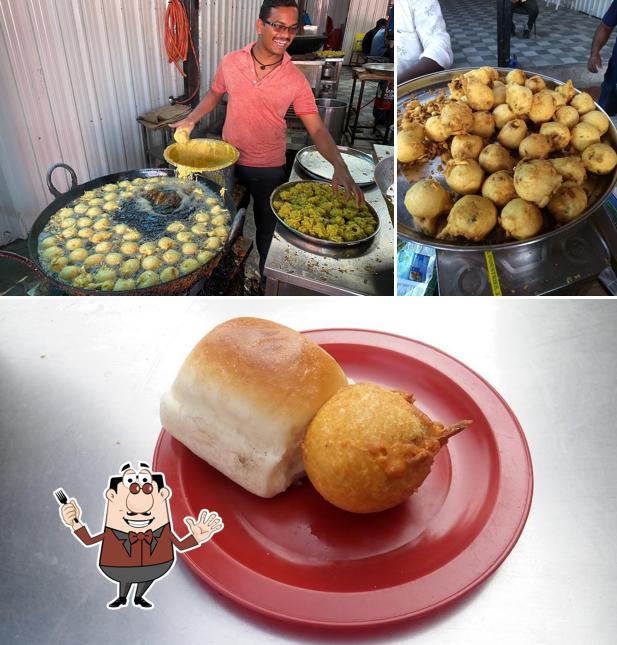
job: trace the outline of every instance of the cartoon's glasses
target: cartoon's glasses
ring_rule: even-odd
[[[141,490],[146,494],[151,494],[153,490],[152,484],[148,482],[144,483],[142,487],[138,482],[132,482],[129,486],[129,490],[131,494],[137,494]]]
[[[297,32],[300,26],[296,25],[288,26],[282,23],[276,22],[271,22],[267,20],[263,20],[264,23],[272,27],[272,28],[276,33],[280,33],[289,32],[290,36],[294,36]]]

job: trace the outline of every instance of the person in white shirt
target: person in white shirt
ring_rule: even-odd
[[[453,56],[450,37],[447,31],[438,0],[400,0],[397,4],[397,63],[398,73],[397,82],[401,83],[414,78],[450,67],[453,62]]]

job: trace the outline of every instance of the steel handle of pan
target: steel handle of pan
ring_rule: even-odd
[[[71,186],[69,191],[77,187],[78,184],[76,172],[70,165],[60,162],[52,165],[48,168],[46,176],[47,185],[50,192],[56,197],[60,197],[63,193],[57,189],[53,183],[52,175],[55,170],[60,167],[68,171],[71,177]]]
[[[239,236],[242,234],[246,215],[246,209],[241,207],[237,212],[232,222],[230,229],[228,238],[225,245],[225,251],[231,248]]]

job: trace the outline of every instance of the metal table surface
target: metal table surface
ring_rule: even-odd
[[[265,265],[266,287],[266,295],[293,295],[294,288],[318,295],[366,295],[370,296],[389,295],[394,293],[394,234],[386,203],[377,185],[374,184],[363,190],[366,201],[374,207],[379,217],[381,228],[372,245],[360,255],[353,257],[340,257],[342,251],[336,250],[337,257],[308,252],[293,243],[295,236],[278,222]],[[295,162],[289,181],[311,179]],[[323,253],[333,253],[324,247]]]
[[[0,536],[0,643],[166,643],[187,640],[217,644],[333,643],[516,644],[613,643],[617,627],[617,468],[614,395],[617,372],[616,304],[613,300],[513,299],[432,299],[416,301],[389,298],[365,299],[275,300],[212,299],[21,299],[0,302],[0,474],[2,525]],[[527,525],[510,555],[489,579],[457,604],[429,619],[364,632],[330,631],[298,627],[256,615],[220,595],[196,578],[180,559],[165,580],[158,581],[147,594],[156,607],[147,613],[130,605],[112,613],[104,607],[116,590],[97,570],[98,549],[85,549],[61,523],[52,491],[60,485],[79,502],[92,531],[99,528],[104,506],[103,492],[109,478],[126,461],[150,460],[159,431],[158,406],[160,394],[169,386],[188,351],[213,325],[238,315],[264,316],[298,329],[333,327],[371,328],[401,334],[437,346],[474,369],[498,390],[519,417],[530,447],[536,486]]]

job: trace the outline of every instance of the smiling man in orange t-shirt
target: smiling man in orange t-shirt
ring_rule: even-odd
[[[254,201],[254,214],[257,233],[256,239],[262,273],[276,223],[269,201],[270,195],[275,188],[286,181],[286,129],[285,116],[290,104],[301,120],[321,154],[334,165],[333,187],[344,189],[359,201],[363,199],[361,190],[354,182],[331,136],[320,117],[312,91],[306,79],[294,65],[286,51],[299,27],[299,13],[295,0],[264,0],[256,25],[258,39],[244,48],[226,55],[218,68],[209,91],[187,118],[171,126],[192,130],[198,121],[215,108],[227,92],[228,96],[227,113],[222,138],[239,149],[240,155],[235,171],[239,181],[246,185]]]

